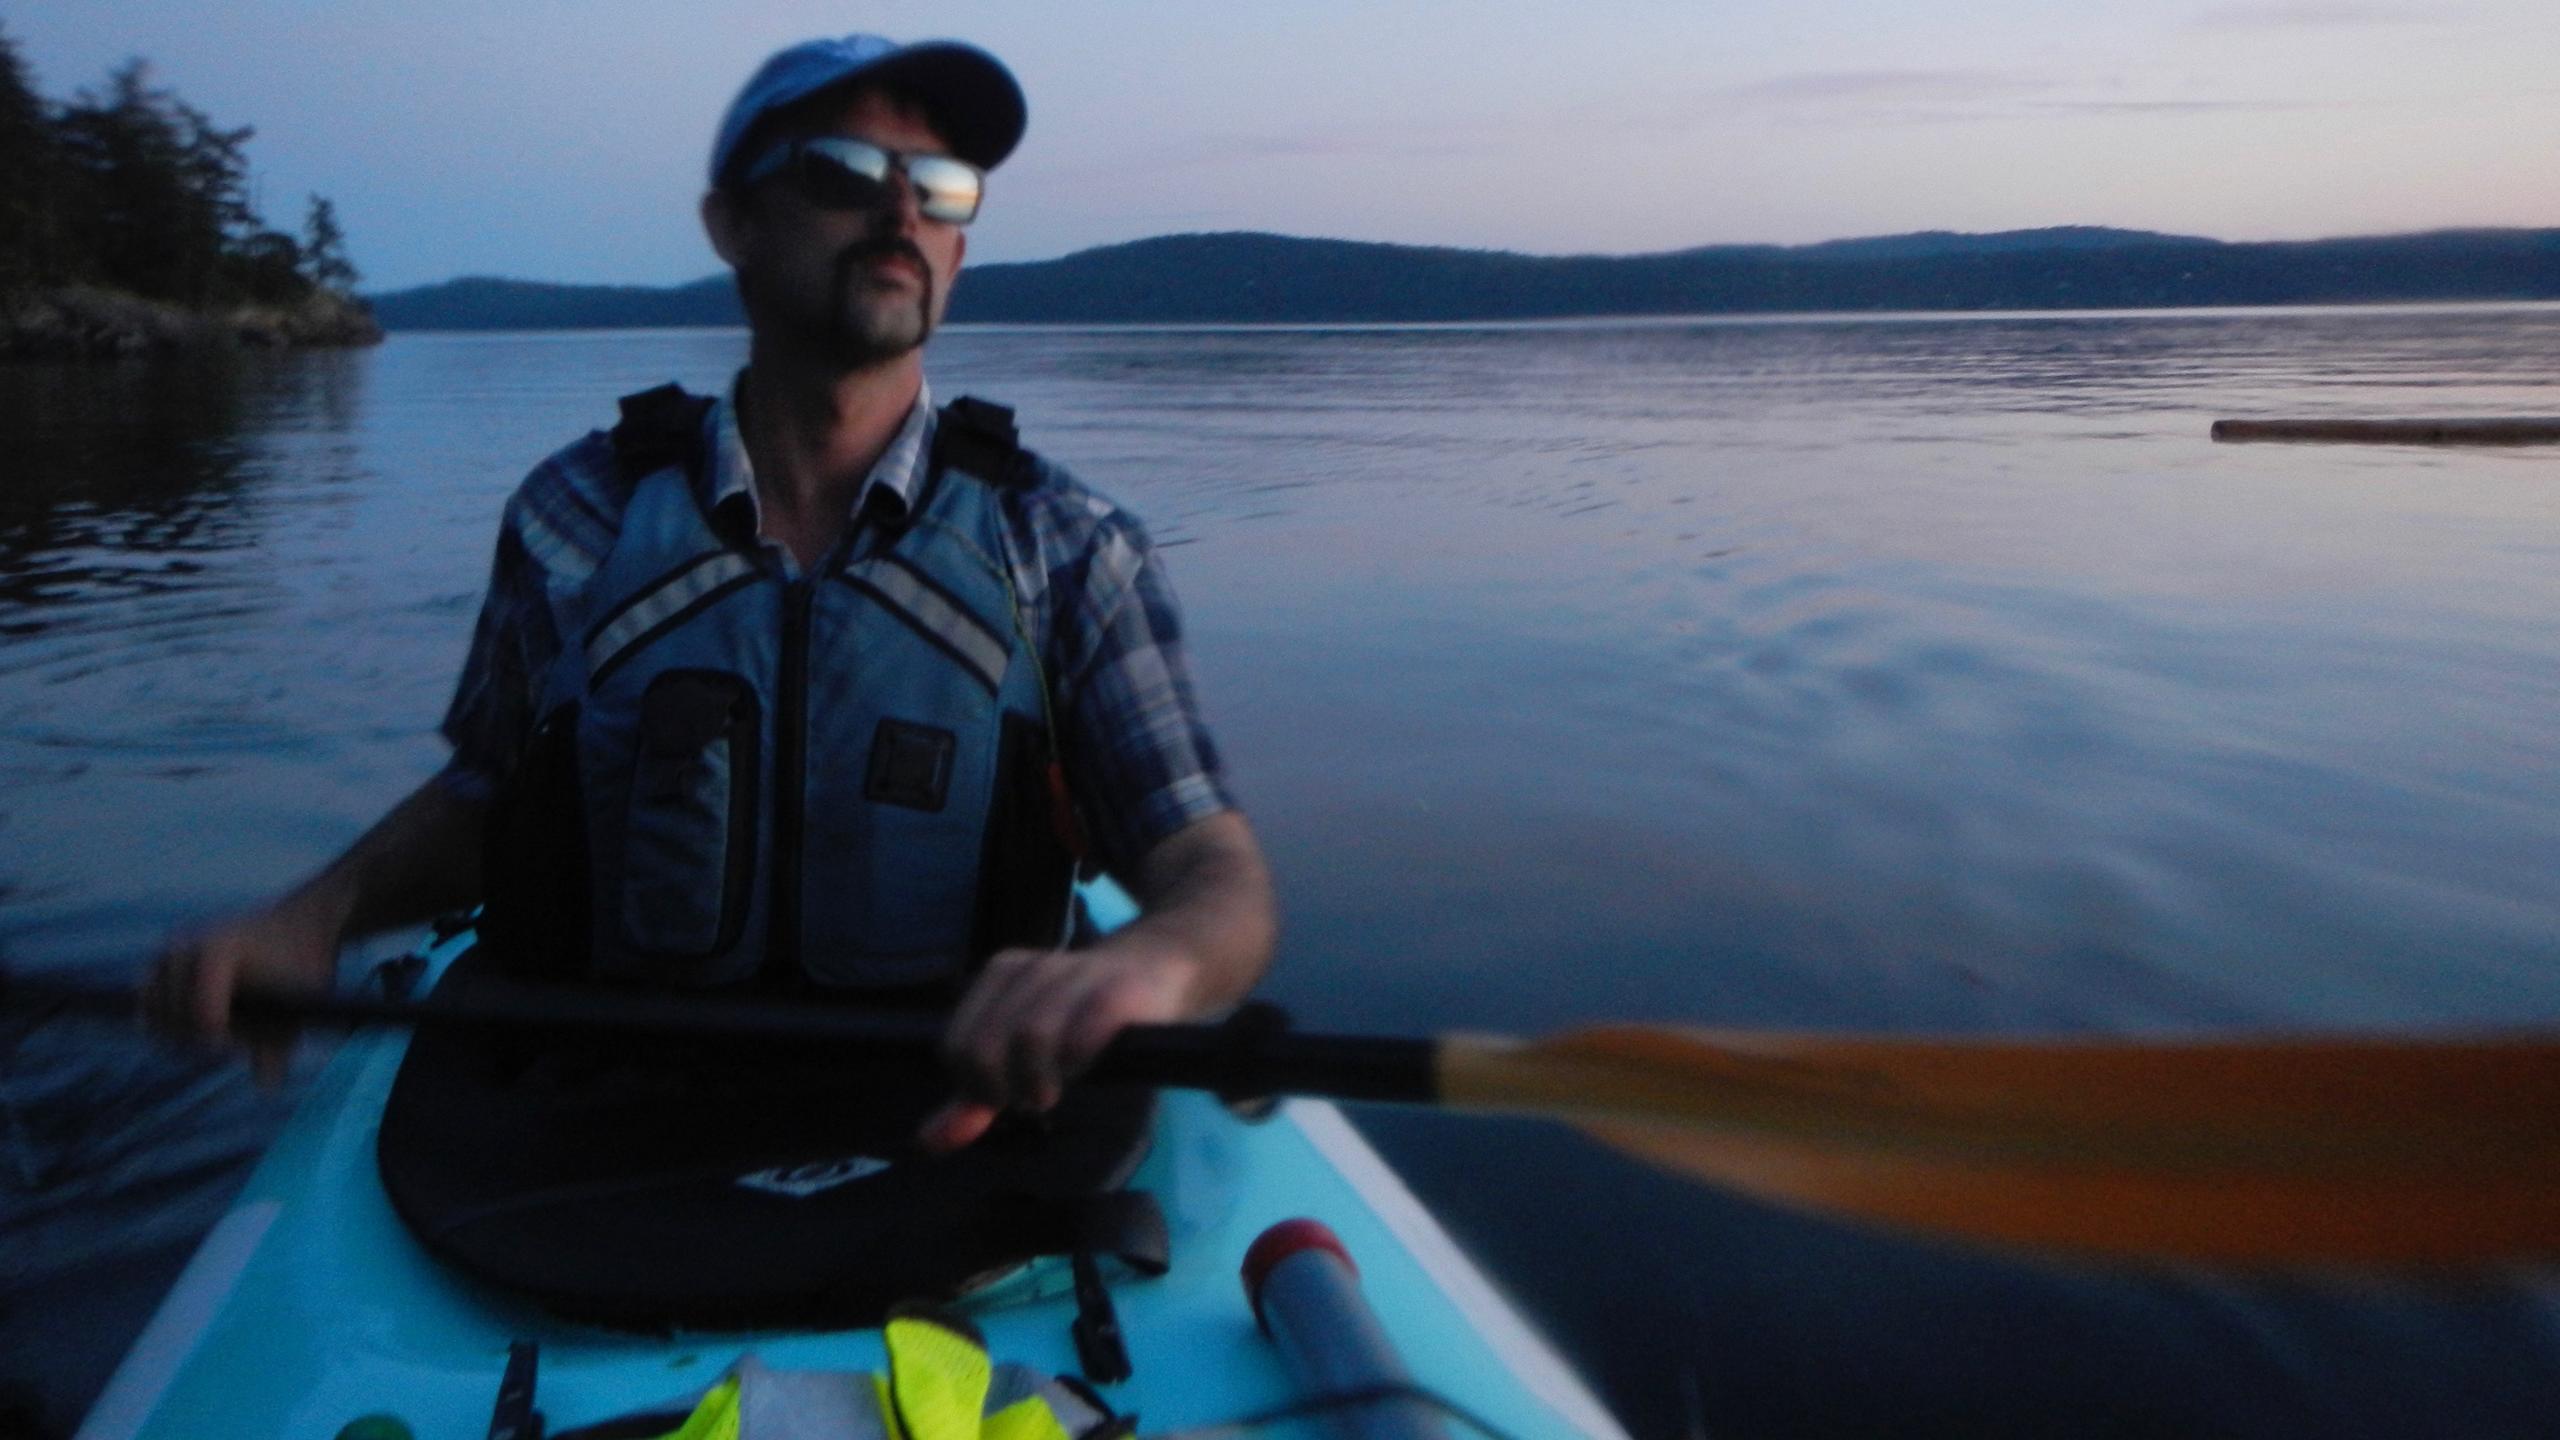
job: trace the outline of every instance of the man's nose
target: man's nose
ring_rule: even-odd
[[[887,192],[887,201],[880,208],[884,216],[894,217],[898,233],[913,234],[922,221],[919,192],[902,165],[892,164],[883,182]]]

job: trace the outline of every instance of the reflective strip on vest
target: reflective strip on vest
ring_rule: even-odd
[[[991,692],[999,689],[1011,654],[1007,636],[985,623],[912,566],[893,556],[858,561],[842,572],[847,582],[867,591],[978,676]]]
[[[716,598],[723,589],[753,579],[758,570],[751,560],[734,552],[720,551],[696,558],[629,602],[594,628],[585,646],[590,684],[610,671],[626,652],[660,628],[681,618],[689,610]]]

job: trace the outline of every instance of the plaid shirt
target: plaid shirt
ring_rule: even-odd
[[[1179,612],[1162,565],[1137,520],[1052,465],[1034,489],[1004,492],[1018,599],[1050,685],[1059,751],[1101,864],[1122,878],[1153,845],[1200,818],[1232,808],[1217,752],[1200,715],[1182,655]],[[594,432],[538,464],[506,505],[489,590],[443,732],[455,749],[441,781],[474,798],[489,796],[523,751],[564,635],[580,631],[584,586],[613,544],[629,488],[605,433]],[[732,391],[705,419],[711,462],[695,476],[714,524],[743,549],[761,546],[795,577],[799,568],[787,549],[760,537],[758,501]],[[924,479],[937,417],[926,392],[866,480],[854,504],[908,504]]]

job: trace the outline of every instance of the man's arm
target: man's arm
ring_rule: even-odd
[[[1143,854],[1128,882],[1145,913],[1087,950],[1004,950],[991,959],[962,1001],[946,1034],[945,1054],[961,1084],[962,1096],[927,1121],[921,1137],[929,1148],[946,1151],[974,1141],[1005,1108],[1045,1110],[1057,1103],[1065,1081],[1088,1065],[1126,1025],[1198,1019],[1230,1008],[1246,995],[1268,967],[1278,927],[1272,885],[1258,845],[1242,815],[1230,809],[1192,822]]]
[[[171,939],[143,988],[142,1001],[148,1020],[166,1035],[207,1045],[234,1041],[228,1014],[234,992],[243,986],[318,991],[334,984],[338,951],[349,941],[473,904],[481,890],[481,850],[487,803],[438,777],[409,795],[335,861],[307,881],[261,909]],[[259,1035],[251,1045],[253,1061],[263,1078],[278,1076],[289,1049],[290,1035]]]

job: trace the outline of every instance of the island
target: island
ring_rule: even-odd
[[[299,234],[272,229],[248,199],[247,127],[225,128],[153,81],[146,61],[132,60],[113,72],[104,89],[54,103],[35,93],[16,45],[0,33],[0,358],[81,359],[190,348],[371,344],[381,340],[380,326],[352,289],[359,278],[331,202],[312,195]]]

